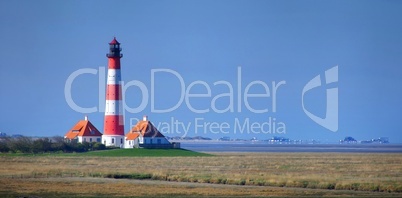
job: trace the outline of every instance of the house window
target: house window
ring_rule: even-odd
[[[120,142],[121,142],[122,145],[123,143],[123,139],[122,137]]]
[[[161,144],[161,139],[157,139],[157,144]]]
[[[152,144],[152,139],[150,139],[150,144]]]
[[[96,140],[97,142],[101,142],[101,138],[97,138]]]
[[[114,138],[112,138],[112,144],[114,144]]]

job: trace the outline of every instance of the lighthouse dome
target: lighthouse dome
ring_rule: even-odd
[[[114,37],[114,39],[108,44],[114,45],[115,44],[119,44],[117,45],[121,44],[116,40],[116,37]]]

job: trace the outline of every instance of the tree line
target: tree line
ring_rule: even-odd
[[[95,143],[91,143],[87,142],[81,143],[75,142],[77,141],[66,142],[64,138],[59,136],[51,138],[35,138],[27,137],[21,136],[23,137],[2,137],[0,140],[0,152],[4,153],[8,152],[17,153],[31,153],[35,154],[40,153],[59,152],[63,152],[67,153],[72,152],[83,152],[97,150],[102,150],[107,149],[105,145],[97,142]]]

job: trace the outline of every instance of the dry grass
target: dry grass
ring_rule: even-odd
[[[132,195],[133,190],[140,196],[151,195],[155,196],[174,195],[180,195],[187,196],[192,195],[243,196],[254,195],[258,196],[275,195],[308,195],[308,193],[319,195],[345,193],[340,190],[356,190],[347,193],[364,193],[369,196],[371,191],[385,192],[398,195],[402,192],[402,154],[358,154],[344,153],[340,154],[332,153],[261,153],[237,154],[230,154],[218,155],[214,157],[164,157],[160,158],[150,157],[135,158],[131,157],[53,157],[49,156],[35,157],[1,157],[0,176],[0,192],[21,193],[32,192],[41,186],[47,187],[41,191],[53,193],[64,192],[68,188],[60,188],[60,186],[70,186],[68,193],[76,193],[86,196],[101,193],[107,193],[106,183],[97,183],[86,181],[85,188],[80,189],[81,181],[71,181],[59,184],[55,181],[51,182],[47,179],[33,179],[33,178],[84,177],[103,177],[107,175],[144,173],[152,175],[152,179],[198,183],[233,184],[242,186],[223,188],[216,188],[209,186],[173,186],[168,183],[160,184],[155,191],[155,185],[138,184],[132,185],[127,182],[121,182],[110,184],[115,189],[129,189],[126,194],[109,194],[109,196],[120,195]],[[289,192],[289,188],[269,188],[256,186],[296,187],[304,191],[298,190]],[[311,190],[307,189],[337,189],[335,190]],[[21,176],[32,178],[27,180],[21,179]],[[101,180],[106,180],[102,178],[95,178]]]
[[[239,186],[216,184],[209,184],[156,181],[120,180],[100,178],[91,178],[87,177],[77,178],[46,178],[16,179],[4,178],[0,179],[0,183],[3,188],[0,189],[0,197],[30,196],[51,197],[130,197],[134,196],[139,197],[212,197],[262,197],[273,196],[277,197],[284,196],[298,197],[303,196],[307,197],[316,196],[324,196],[339,197],[343,196],[376,197],[392,196],[397,198],[400,194],[390,193],[385,194],[378,192],[352,191],[311,189],[253,186]]]

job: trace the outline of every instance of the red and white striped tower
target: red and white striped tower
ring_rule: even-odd
[[[103,143],[108,146],[124,147],[124,124],[122,96],[121,76],[120,65],[120,59],[123,55],[121,53],[120,43],[115,38],[108,44],[110,45],[109,52],[106,56],[108,57],[108,72],[107,83],[106,98],[105,113],[104,126]]]

